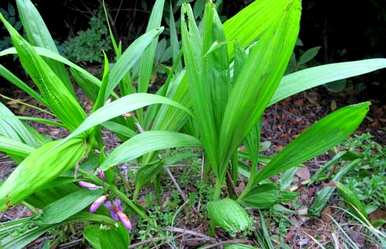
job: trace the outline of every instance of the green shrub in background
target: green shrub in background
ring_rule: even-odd
[[[83,31],[79,31],[76,36],[68,38],[62,45],[61,48],[64,55],[69,59],[77,63],[82,62],[94,63],[103,61],[102,51],[110,52],[112,48],[111,43],[109,39],[109,34],[108,29],[102,8],[100,8],[96,14],[90,19],[89,24],[89,28]]]

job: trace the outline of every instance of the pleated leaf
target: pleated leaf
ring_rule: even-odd
[[[101,167],[104,171],[115,165],[133,160],[141,156],[150,152],[172,148],[187,147],[196,147],[201,145],[200,141],[193,137],[185,134],[175,132],[163,131],[148,131],[139,134],[133,137],[114,149],[104,162],[102,163]]]
[[[185,111],[185,112],[190,113],[190,111],[186,108],[180,104],[165,97],[160,96],[152,94],[142,93],[138,93],[136,94],[132,94],[121,98],[117,100],[105,105],[90,115],[67,139],[75,137],[88,130],[109,120],[136,110],[150,105],[157,104],[165,104],[170,105]]]
[[[158,43],[158,37],[156,37],[146,49],[144,52],[140,61],[139,75],[138,84],[138,92],[147,92],[152,75],[155,56]],[[164,7],[165,0],[156,0],[152,10],[148,24],[146,30],[148,32],[156,28],[160,28],[161,24]]]
[[[276,10],[280,16],[279,20],[272,23],[269,28],[260,38],[256,45],[252,48],[237,77],[229,97],[221,127],[219,145],[220,145],[219,160],[221,165],[226,165],[232,154],[245,138],[250,131],[256,124],[276,90],[285,71],[287,66],[298,36],[301,10],[301,5],[299,0],[294,0],[290,1],[284,1],[287,3]],[[218,175],[224,176],[226,169],[222,166],[218,170]],[[280,1],[272,1],[275,3]]]
[[[40,56],[36,52],[32,46],[22,38],[14,28],[0,15],[1,20],[10,34],[13,44],[17,51],[20,60],[23,67],[33,80],[39,89],[41,94],[48,106],[52,111],[65,125],[68,129],[73,130],[82,122],[86,115],[84,111],[75,98],[56,74]]]
[[[54,41],[48,29],[41,16],[36,8],[30,0],[16,0],[18,10],[20,19],[23,25],[24,31],[27,35],[27,39],[33,46],[42,47],[52,51],[53,52],[58,54],[59,53]],[[54,61],[46,60],[47,63],[55,73],[61,80],[65,85],[71,93],[74,93],[68,74],[63,65]]]
[[[0,211],[10,207],[20,202],[44,185],[48,184],[63,172],[70,169],[72,167],[84,156],[87,148],[81,140],[73,139],[64,143],[60,141],[51,142],[46,144],[32,152],[24,161],[23,160],[0,187]]]
[[[18,141],[2,136],[0,136],[0,152],[2,152],[10,156],[23,159],[29,155],[35,148],[32,147]]]
[[[372,72],[381,69],[386,68],[386,59],[380,58],[376,59],[372,59],[337,63],[330,64],[308,68],[285,76],[282,80],[272,99],[271,100],[269,105],[274,104],[288,97],[317,86],[336,81]]]
[[[307,129],[281,151],[273,157],[271,161],[261,170],[253,181],[256,183],[272,176],[280,173],[293,167],[299,166],[300,164],[325,152],[329,149],[341,143],[352,133],[356,130],[365,117],[368,111],[370,103],[366,102],[358,104],[352,105],[340,109],[327,116]]]

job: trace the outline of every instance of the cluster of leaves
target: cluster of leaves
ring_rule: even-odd
[[[89,28],[84,31],[80,31],[73,37],[69,38],[61,44],[61,49],[64,55],[69,59],[75,62],[101,63],[103,59],[102,51],[108,53],[112,51],[112,47],[109,38],[109,34],[107,25],[102,8],[100,8],[95,15],[90,18],[89,24]]]
[[[0,74],[46,107],[56,120],[40,119],[29,117],[23,119],[66,128],[70,133],[66,138],[52,141],[40,134],[1,104],[0,149],[20,164],[0,187],[0,211],[24,202],[36,211],[32,217],[2,224],[0,228],[0,242],[3,248],[21,248],[55,227],[78,222],[85,224],[84,236],[94,248],[127,248],[130,241],[128,229],[133,227],[124,212],[152,225],[157,224],[150,213],[138,201],[142,187],[150,185],[159,190],[162,186],[160,175],[168,172],[169,166],[187,159],[202,157],[202,175],[213,188],[207,207],[212,232],[219,226],[232,236],[248,230],[252,222],[245,208],[269,208],[278,203],[286,202],[296,197],[296,192],[281,187],[270,178],[300,166],[306,161],[324,153],[342,142],[355,131],[366,115],[370,104],[366,102],[344,107],[323,118],[304,131],[281,151],[269,158],[260,156],[260,126],[264,111],[269,106],[289,96],[319,85],[369,72],[386,67],[386,58],[331,64],[306,69],[285,75],[298,36],[301,11],[301,0],[273,0],[255,1],[223,24],[216,10],[216,5],[211,2],[206,3],[202,20],[197,23],[191,5],[184,3],[181,7],[181,42],[178,38],[173,12],[169,16],[170,45],[172,49],[172,65],[166,66],[167,78],[154,94],[148,93],[153,80],[159,36],[164,30],[161,24],[165,0],[157,0],[152,10],[146,32],[124,50],[114,37],[108,24],[108,30],[114,52],[114,62],[112,66],[105,53],[103,65],[103,77],[99,79],[61,55],[36,8],[30,0],[16,0],[18,11],[26,33],[26,39],[0,14],[0,19],[9,33],[14,47],[0,52],[0,56],[16,54],[36,88],[32,88],[7,69],[1,65]],[[121,144],[108,153],[105,148],[101,133],[102,127],[110,130],[122,140]],[[92,102],[92,111],[86,113],[74,93],[72,78]],[[134,187],[127,183],[127,177],[120,169],[121,164],[134,169]],[[240,179],[246,179],[246,187],[238,192],[231,187]],[[12,230],[26,228],[16,235]],[[91,204],[90,213],[84,210]]]

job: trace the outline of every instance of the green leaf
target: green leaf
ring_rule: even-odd
[[[78,191],[65,196],[58,200],[45,207],[42,211],[42,214],[35,220],[40,224],[45,225],[56,224],[61,222],[65,220],[75,214],[81,211],[87,207],[91,204],[99,197],[104,193],[100,190],[92,191],[86,189],[82,189]]]
[[[241,244],[232,244],[228,245],[226,245],[225,244],[224,249],[257,249],[257,248],[252,246]]]
[[[138,94],[133,94],[123,97],[104,106],[93,113],[68,137],[66,138],[67,140],[76,136],[77,136],[86,131],[111,119],[115,118],[119,116],[150,105],[155,104],[165,104],[170,105],[185,111],[185,112],[190,113],[190,111],[186,108],[180,104],[169,99],[164,97],[152,94],[142,93],[136,93]]]
[[[0,152],[2,152],[8,155],[15,157],[24,159],[26,157],[33,151],[36,149],[32,147],[18,141],[2,136],[0,136]]]
[[[320,85],[364,74],[381,69],[386,67],[386,59],[370,59],[366,60],[363,60],[330,64],[309,68],[287,75],[283,78],[279,86],[269,104],[272,105],[288,97],[298,93]]]
[[[209,202],[207,208],[208,212],[208,216],[213,224],[222,228],[226,231],[233,236],[240,232],[245,231],[250,228],[251,228],[252,222],[247,212],[235,201],[231,199],[221,199],[223,200],[213,201]]]
[[[269,208],[278,203],[280,199],[280,192],[278,187],[274,184],[264,184],[257,186],[252,189],[245,195],[240,199],[239,198],[239,202],[246,206],[260,209],[265,208]]]
[[[23,124],[7,107],[0,102],[0,134],[13,140],[21,142],[28,145],[32,147],[37,147],[41,145],[41,139],[40,134],[32,132],[27,125]]]
[[[299,58],[298,65],[303,65],[307,63],[313,59],[315,58],[315,57],[318,53],[321,47],[316,47],[306,50],[303,55]]]
[[[0,15],[1,20],[10,34],[13,44],[17,51],[20,60],[23,67],[33,80],[39,89],[48,106],[59,119],[71,130],[75,129],[82,121],[86,115],[84,111],[73,95],[66,87],[59,77],[56,74],[36,52],[32,46],[22,38],[14,28]]]
[[[367,218],[368,215],[364,204],[354,192],[344,185],[339,182],[336,182],[336,186],[340,195],[349,207],[352,208],[357,217],[358,218],[368,223]]]
[[[4,77],[4,78],[17,87],[41,103],[45,104],[45,100],[41,97],[41,95],[34,90],[21,80],[15,75],[6,68],[4,66],[0,65],[0,76]]]
[[[146,131],[135,136],[125,142],[113,150],[107,158],[100,167],[105,170],[115,165],[135,159],[143,155],[154,151],[172,148],[185,147],[189,147],[200,146],[200,142],[195,138],[191,136],[184,134],[175,132],[163,131]]]
[[[143,54],[140,61],[139,73],[138,86],[138,92],[147,92],[153,71],[154,59],[155,59],[156,51],[158,43],[158,35],[146,49]],[[153,7],[148,23],[146,30],[148,32],[156,28],[160,28],[164,7],[165,0],[156,0]]]
[[[117,227],[113,227],[87,226],[84,231],[84,236],[89,243],[91,244],[94,249],[127,249],[129,245],[129,236],[127,230],[121,226]]]
[[[301,4],[299,0],[290,1],[276,9],[272,17],[278,14],[280,18],[271,24],[269,29],[262,35],[256,45],[252,47],[235,81],[229,97],[219,135],[219,159],[219,165],[227,165],[230,155],[234,152],[256,124],[273,95],[286,69],[298,35],[301,10]],[[225,168],[221,166],[218,171],[218,175],[224,176],[225,172]],[[283,1],[274,1],[274,5]]]
[[[48,184],[63,172],[75,166],[75,164],[86,154],[87,148],[80,139],[73,139],[63,143],[60,141],[50,142],[35,150],[22,162],[17,167],[0,187],[0,211],[1,211],[18,203],[33,193],[38,189],[46,184]]]
[[[327,204],[331,196],[335,190],[335,187],[330,186],[326,186],[317,192],[316,196],[308,210],[308,213],[313,216],[320,216],[320,214],[324,208]],[[361,160],[355,160],[342,168],[333,178],[332,181],[340,181],[343,176],[347,174],[350,170],[357,166],[360,161]]]
[[[150,31],[149,31],[135,40],[124,52],[119,58],[112,68],[110,74],[109,82],[106,88],[105,99],[106,99],[110,96],[114,89],[130,70],[138,61],[145,50],[151,43],[163,30],[163,28],[156,28]]]
[[[368,102],[352,105],[340,109],[327,116],[307,129],[281,151],[275,155],[269,163],[258,174],[254,181],[256,183],[294,167],[298,166],[302,163],[325,152],[329,149],[344,141],[350,134],[354,132],[365,117],[368,111],[370,103]]]
[[[48,29],[38,11],[35,7],[30,0],[17,0],[16,2],[19,14],[20,19],[23,25],[24,31],[26,33],[28,41],[33,45],[38,47],[42,47],[50,50],[55,53],[59,53],[55,44]],[[52,61],[46,60],[47,63],[55,73],[61,80],[65,85],[71,93],[75,94],[74,93],[71,82],[68,76],[67,72],[62,64]]]
[[[292,1],[284,0],[260,0],[258,1],[254,1],[231,18],[224,23],[224,30],[226,35],[226,39],[230,42],[234,42],[240,44],[242,48],[246,48],[254,42],[258,40],[262,34],[263,34],[283,16],[283,10],[289,6]],[[230,57],[233,57],[234,51],[234,46],[228,46],[228,50]]]

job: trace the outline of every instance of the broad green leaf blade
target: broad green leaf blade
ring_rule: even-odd
[[[28,129],[28,126],[24,125],[7,107],[0,102],[0,135],[7,137],[14,140],[19,141],[32,147],[37,147],[41,145],[41,139],[39,134],[31,132],[32,128]]]
[[[238,233],[246,230],[251,228],[252,222],[248,214],[243,207],[241,207],[239,203],[231,199],[222,199],[224,200],[212,201],[207,204],[208,216],[213,224],[222,228],[226,231],[232,236],[234,236]]]
[[[301,11],[301,4],[299,0],[291,0],[276,10],[279,14],[280,18],[271,24],[269,29],[264,33],[254,47],[250,51],[236,79],[227,104],[220,132],[219,149],[219,157],[220,165],[226,165],[230,157],[256,124],[276,90],[285,71],[287,66],[298,36]],[[222,166],[217,174],[225,177],[226,168]],[[282,1],[273,1],[275,3]]]
[[[66,170],[68,170],[78,162],[86,152],[87,148],[80,139],[73,139],[63,143],[60,141],[51,142],[42,146],[34,151],[22,162],[17,167],[0,187],[0,211],[1,211],[18,203],[36,191],[36,190],[55,179],[58,175]]]
[[[19,158],[23,158],[23,159],[28,156],[31,152],[35,150],[36,149],[32,147],[18,141],[2,136],[0,136],[0,152],[2,152],[8,155]]]
[[[123,97],[104,106],[93,113],[68,137],[66,138],[67,140],[74,137],[79,135],[84,132],[109,120],[144,107],[155,104],[165,104],[170,105],[185,111],[190,114],[189,110],[180,104],[169,99],[164,97],[152,94],[142,93],[136,93],[138,94],[133,94]]]
[[[105,98],[106,100],[110,96],[114,89],[125,76],[132,68],[137,62],[140,58],[145,50],[151,43],[163,30],[163,28],[156,28],[150,31],[149,31],[135,40],[124,52],[119,58],[112,68],[110,74],[109,82],[106,89]]]
[[[265,208],[269,208],[278,203],[280,199],[280,192],[278,187],[274,184],[264,184],[257,186],[252,189],[245,195],[240,199],[239,200],[240,203],[246,206],[260,209]]]
[[[340,109],[327,116],[307,129],[281,151],[275,155],[269,163],[261,170],[253,181],[257,183],[265,179],[294,167],[298,166],[305,161],[310,159],[323,153],[342,142],[351,134],[356,130],[365,117],[369,109],[370,102],[365,102],[359,104],[351,105]]]
[[[110,71],[110,66],[108,58],[104,52],[104,62],[103,71],[102,84],[98,92],[98,94],[93,107],[93,111],[97,110],[98,109],[102,106],[103,106],[105,102],[105,98],[104,98],[106,91],[106,90],[108,83]]]
[[[33,80],[39,89],[48,106],[57,117],[65,124],[68,129],[73,130],[82,122],[86,115],[84,111],[73,95],[66,87],[59,77],[56,74],[36,52],[32,46],[22,38],[14,28],[6,21],[2,15],[0,15],[1,20],[10,34],[13,44],[17,51],[20,60],[23,67]]]
[[[43,20],[38,11],[30,0],[16,0],[18,10],[20,19],[23,25],[24,30],[27,36],[28,41],[33,45],[38,47],[42,47],[52,51],[52,52],[59,53],[56,46],[46,25]],[[51,68],[58,76],[68,89],[72,93],[74,93],[71,82],[65,69],[63,65],[54,61],[46,60],[47,63]]]
[[[246,48],[254,42],[259,39],[261,35],[269,29],[275,22],[281,18],[283,14],[282,10],[286,8],[291,1],[285,0],[259,0],[253,2],[224,23],[224,29],[228,42],[235,42],[241,45],[242,48]],[[230,57],[233,57],[234,51],[234,46],[230,43],[228,50]]]
[[[147,92],[153,71],[154,59],[155,59],[156,51],[158,43],[158,35],[146,49],[143,54],[140,61],[139,75],[138,84],[138,92]],[[145,32],[148,32],[156,28],[160,28],[161,24],[164,7],[165,0],[156,0],[153,7],[147,27]]]
[[[272,105],[288,97],[317,86],[336,81],[353,77],[375,71],[381,69],[386,68],[386,59],[378,58],[380,59],[372,59],[347,62],[336,63],[319,66],[305,69],[285,76],[282,80],[272,99],[271,100],[269,105]]]
[[[163,131],[146,131],[135,136],[125,142],[113,150],[106,160],[102,163],[101,167],[104,171],[115,165],[135,159],[143,155],[154,151],[172,148],[186,147],[190,147],[201,146],[200,141],[193,137],[185,134],[175,132]]]
[[[41,103],[45,104],[45,100],[41,97],[41,95],[34,90],[10,71],[6,68],[4,66],[0,65],[0,76],[4,77],[4,78],[17,87]]]
[[[33,224],[29,223],[22,227],[19,228],[21,232],[17,233],[15,233],[15,231],[5,238],[0,241],[0,246],[2,246],[2,249],[23,249],[25,248],[31,243],[37,239],[45,233],[52,229],[52,226],[47,226],[41,227],[33,226]],[[32,226],[32,228],[25,230],[28,226]]]
[[[42,225],[47,225],[56,224],[61,222],[81,211],[87,207],[95,201],[99,197],[104,193],[100,190],[92,191],[85,189],[80,190],[67,195],[45,207],[42,211],[42,213],[35,222],[37,222]]]
[[[121,226],[117,227],[113,226],[109,227],[102,227],[93,225],[95,226],[87,226],[84,231],[84,236],[88,242],[92,245],[94,249],[127,249],[129,245],[129,238],[128,231]]]
[[[298,63],[297,63],[299,66],[304,65],[309,62],[313,59],[315,58],[319,51],[321,47],[313,47],[315,48],[311,48],[304,52],[304,53],[299,59]]]

